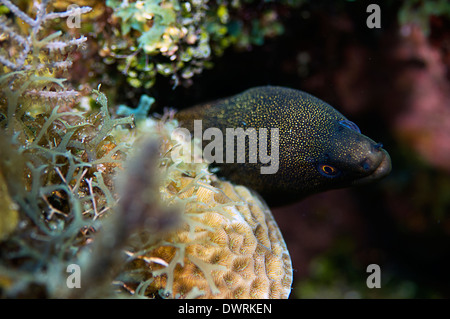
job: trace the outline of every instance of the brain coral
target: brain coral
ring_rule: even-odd
[[[177,122],[173,120],[164,122],[149,119],[137,126],[146,133],[137,135],[158,135],[161,139],[161,159],[160,166],[163,176],[160,191],[164,203],[168,205],[179,205],[183,211],[182,226],[162,238],[149,240],[145,233],[134,234],[129,251],[130,259],[127,279],[123,280],[125,288],[132,293],[157,298],[286,298],[290,295],[292,280],[292,271],[290,257],[279,229],[268,207],[248,189],[219,179],[213,174],[209,172],[207,163],[191,163],[180,149],[188,142],[197,148],[196,142],[180,140],[175,133]]]

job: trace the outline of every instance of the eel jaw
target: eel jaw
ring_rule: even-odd
[[[386,176],[390,173],[392,168],[391,159],[388,153],[383,149],[381,149],[382,154],[382,158],[379,164],[376,168],[377,169],[373,170],[371,174],[356,180],[351,184],[353,185],[357,185],[366,184],[371,182],[382,178]]]

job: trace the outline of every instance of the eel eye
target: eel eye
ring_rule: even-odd
[[[334,177],[338,175],[339,174],[339,170],[336,168],[330,165],[326,164],[320,164],[318,168],[319,172],[324,176],[329,177]]]
[[[339,124],[350,129],[359,133],[361,133],[361,132],[358,126],[354,123],[348,120],[343,120],[339,121]]]

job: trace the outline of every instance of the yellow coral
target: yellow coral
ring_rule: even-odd
[[[17,205],[13,202],[9,195],[5,180],[1,171],[0,172],[0,241],[6,238],[16,227],[18,223],[19,218],[18,217]]]
[[[197,144],[192,141],[185,142],[178,140],[176,134],[172,134],[177,126],[176,121],[158,122],[150,119],[139,125],[141,132],[135,137],[151,134],[161,137],[161,170],[164,176],[160,190],[163,201],[168,205],[179,204],[183,210],[183,226],[163,238],[157,243],[152,242],[146,245],[141,236],[136,235],[132,241],[131,255],[133,259],[128,270],[141,274],[135,282],[129,281],[124,284],[130,291],[152,297],[179,298],[201,297],[206,298],[287,298],[290,293],[292,281],[292,271],[290,257],[279,229],[268,207],[248,189],[219,179],[208,171],[208,163],[188,163],[186,156],[177,148],[183,148],[183,143]]]

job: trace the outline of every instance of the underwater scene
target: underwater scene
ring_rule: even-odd
[[[0,299],[84,299],[93,298],[204,299],[437,299],[450,297],[450,4],[448,0],[337,0],[0,0]]]

